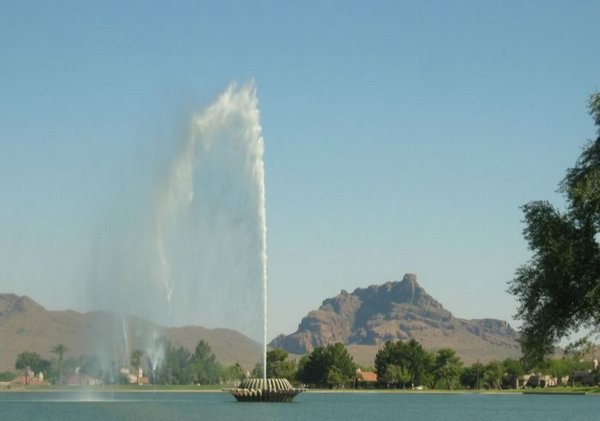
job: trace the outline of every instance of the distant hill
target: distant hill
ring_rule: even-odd
[[[438,349],[446,346],[455,349],[465,362],[470,363],[478,359],[482,361],[521,356],[516,333],[507,322],[490,318],[471,320],[456,318],[419,285],[415,274],[407,274],[401,281],[369,286],[368,288],[359,288],[350,293],[343,291],[338,296],[326,299],[318,310],[311,311],[300,323],[297,331],[289,335],[280,335],[271,342],[270,347],[280,347],[293,354],[303,354],[311,351],[316,347],[338,342],[346,344],[351,353],[360,364],[371,365],[378,349],[388,340],[404,340],[413,338],[419,341],[426,349]]]
[[[193,326],[164,328],[145,320],[131,316],[121,317],[105,312],[98,311],[83,313],[69,310],[65,311],[49,311],[28,297],[11,294],[0,294],[0,371],[13,371],[17,354],[23,351],[38,352],[43,358],[50,359],[57,357],[49,351],[59,343],[66,345],[69,350],[67,357],[95,353],[99,349],[122,347],[126,336],[129,350],[136,348],[144,349],[146,341],[154,335],[164,336],[174,344],[183,346],[192,351],[201,339],[207,342],[221,363],[228,365],[238,362],[245,368],[250,369],[261,359],[262,346],[249,338],[233,330],[225,329],[209,329]]]

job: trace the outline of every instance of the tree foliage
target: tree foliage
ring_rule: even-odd
[[[68,348],[63,344],[58,344],[52,348],[51,352],[57,354],[58,356],[58,362],[59,380],[59,384],[62,384],[62,366],[64,355],[68,350]]]
[[[218,383],[220,377],[220,373],[222,369],[221,365],[217,362],[215,354],[212,351],[209,345],[206,341],[200,340],[196,347],[191,359],[191,369],[193,372],[193,381],[197,384],[214,384]]]
[[[564,357],[571,357],[575,359],[580,360],[587,356],[593,356],[594,344],[587,337],[583,337],[565,346],[564,353]]]
[[[164,346],[165,348],[165,358],[162,364],[155,374],[155,378],[152,382],[156,383],[169,385],[176,384],[192,384],[193,380],[193,373],[189,368],[192,358],[192,354],[185,348],[181,346],[176,347],[167,341]]]
[[[234,383],[236,384],[246,377],[243,367],[238,363],[233,364],[233,365],[223,368],[221,374],[221,378],[227,383]]]
[[[449,348],[444,348],[437,351],[433,365],[434,385],[436,387],[444,387],[448,389],[451,389],[457,385],[462,368],[462,362],[458,356],[457,356],[455,351]]]
[[[296,363],[294,360],[288,360],[288,352],[279,348],[267,352],[267,378],[284,378],[291,380],[295,377]]]
[[[173,385],[210,384],[218,384],[222,377],[230,381],[234,380],[238,380],[243,377],[243,368],[238,364],[228,368],[224,368],[217,360],[209,345],[206,341],[200,340],[192,353],[182,346],[177,347],[165,340],[163,345],[165,357],[161,364],[153,374],[152,383]]]
[[[50,362],[44,359],[38,354],[34,352],[25,351],[18,354],[15,364],[15,368],[18,370],[23,370],[25,377],[25,381],[27,385],[28,382],[28,377],[30,373],[47,372],[50,368]]]
[[[380,383],[384,384],[388,387],[400,387],[405,388],[410,381],[412,376],[408,369],[394,364],[390,364],[385,367],[385,370],[383,374],[380,378]]]
[[[471,389],[488,389],[513,388],[523,384],[525,372],[560,378],[577,371],[592,372],[593,345],[585,338],[567,346],[563,358],[547,359],[539,364],[525,368],[521,360],[508,358],[501,362],[493,361],[483,364],[478,361],[465,367],[455,351],[449,348],[440,349],[433,354],[424,349],[417,340],[388,342],[376,354],[375,364],[380,386],[389,387],[425,386],[437,389],[452,389],[460,386]],[[312,386],[333,388],[352,387],[356,378],[356,365],[344,345],[338,344],[318,347],[311,353],[302,357],[298,363],[288,360],[287,352],[280,349],[270,350],[267,355],[268,376],[299,381]],[[245,376],[244,368],[237,363],[225,368],[218,362],[208,343],[200,340],[193,353],[183,347],[175,347],[168,340],[163,340],[164,360],[151,373],[153,384],[177,385],[236,383]],[[121,366],[115,362],[102,364],[100,358],[94,354],[63,359],[63,370],[67,373],[79,372],[101,380],[107,384],[128,383],[125,375],[119,376]],[[29,374],[43,372],[46,379],[58,378],[58,373],[53,373],[52,365],[34,352],[21,352],[16,359],[15,367]],[[143,353],[138,350],[132,353],[130,363],[139,368],[150,361],[142,361]],[[14,378],[13,373],[0,373],[0,380]],[[256,368],[258,377],[262,376],[262,368],[259,363]],[[363,371],[372,371],[372,367]]]
[[[567,204],[566,211],[559,210],[546,201],[534,201],[523,206],[525,221],[524,236],[533,254],[529,262],[517,269],[515,278],[510,282],[509,291],[516,296],[519,303],[517,316],[523,320],[521,331],[521,343],[528,364],[534,365],[551,353],[559,340],[580,327],[596,327],[600,321],[600,248],[596,239],[600,228],[600,135],[596,140],[589,143],[582,152],[574,167],[568,170],[559,190],[564,194]],[[600,134],[600,92],[591,96],[589,104],[590,110]]]
[[[484,383],[484,378],[485,368],[483,364],[478,361],[469,366],[464,367],[460,375],[460,383],[464,386],[470,389],[476,389],[478,390],[483,387]]]
[[[519,380],[525,373],[524,367],[521,362],[515,359],[511,358],[506,358],[502,363],[504,370],[503,386],[513,388],[511,387],[516,387]]]
[[[285,378],[289,380],[295,379],[296,375],[296,361],[287,359],[289,355],[286,351],[280,348],[275,349],[267,352],[267,368],[266,372],[267,378]],[[254,367],[251,373],[252,378],[262,378],[263,374],[263,362],[258,362]]]
[[[383,348],[376,353],[375,364],[378,378],[383,379],[388,378],[387,374],[388,366],[392,365],[400,367],[405,370],[410,374],[410,378],[408,382],[403,381],[402,385],[410,382],[414,386],[421,385],[425,385],[429,386],[433,381],[432,371],[433,361],[433,355],[423,348],[420,343],[411,338],[408,342],[399,341],[395,342],[389,341],[385,343]],[[397,386],[400,382],[395,382]]]
[[[488,387],[495,389],[502,389],[502,383],[505,371],[504,367],[501,362],[495,361],[491,361],[485,366],[484,377]]]
[[[318,387],[344,387],[352,384],[356,374],[357,367],[344,345],[340,343],[330,344],[325,347],[317,347],[307,356],[303,357],[300,362],[297,374],[298,379],[304,383],[314,385]]]

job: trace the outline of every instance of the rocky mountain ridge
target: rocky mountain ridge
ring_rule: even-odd
[[[68,348],[67,357],[75,357],[87,354],[98,354],[105,350],[112,353],[117,349],[145,349],[147,338],[155,334],[159,334],[178,346],[183,346],[192,351],[201,339],[207,342],[221,363],[228,365],[238,362],[245,368],[250,369],[261,359],[262,346],[255,341],[233,330],[227,329],[208,329],[197,326],[171,327],[166,328],[133,316],[120,316],[101,311],[82,313],[73,310],[59,311],[49,311],[29,297],[12,294],[0,294],[0,371],[14,371],[17,354],[24,351],[36,352],[46,359],[55,359],[56,355],[51,353],[52,348],[60,343]],[[127,347],[122,344],[127,337]]]
[[[366,288],[358,288],[351,293],[343,291],[335,297],[324,300],[320,308],[309,313],[300,323],[297,331],[288,336],[280,335],[271,342],[271,347],[280,347],[293,354],[302,354],[312,351],[315,347],[337,342],[341,342],[356,350],[373,355],[382,344],[389,340],[403,340],[414,338],[430,349],[445,347],[454,348],[465,361],[472,361],[478,358],[482,360],[519,356],[520,350],[516,332],[507,322],[490,318],[470,320],[455,317],[417,283],[417,277],[413,274],[406,274],[402,281],[370,286]]]

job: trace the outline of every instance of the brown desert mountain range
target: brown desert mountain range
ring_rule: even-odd
[[[137,348],[144,349],[146,340],[156,335],[163,336],[177,346],[183,346],[192,352],[200,340],[204,340],[208,343],[220,362],[227,365],[239,362],[243,367],[250,369],[260,360],[261,346],[255,341],[233,330],[227,329],[210,329],[194,326],[164,328],[145,320],[131,316],[121,317],[105,312],[97,311],[82,313],[70,310],[64,311],[49,311],[28,297],[11,294],[0,294],[0,371],[14,371],[17,354],[23,351],[36,352],[46,359],[55,359],[56,355],[51,353],[52,348],[60,343],[65,345],[69,350],[66,357],[93,354],[98,355],[100,350],[123,350],[124,337],[126,337],[129,351]],[[117,351],[109,355],[119,355]]]
[[[311,311],[300,323],[297,331],[289,335],[279,335],[269,346],[282,348],[294,355],[301,355],[311,351],[316,347],[338,342],[345,344],[358,363],[365,366],[371,366],[378,349],[388,340],[416,339],[427,349],[433,350],[445,347],[452,347],[466,363],[521,356],[516,333],[507,322],[494,319],[467,320],[456,317],[418,285],[415,275],[408,274],[400,281],[360,288],[350,293],[343,291],[336,297],[326,299],[318,310]],[[237,362],[249,370],[260,360],[261,344],[233,330],[227,329],[211,329],[195,326],[165,328],[133,316],[120,317],[106,312],[49,311],[28,297],[11,294],[0,294],[0,371],[13,371],[16,357],[21,351],[33,351],[48,359],[57,358],[50,350],[59,343],[66,345],[69,350],[67,357],[88,354],[99,354],[99,350],[106,350],[116,356],[115,349],[122,349],[126,337],[128,349],[144,348],[146,339],[157,334],[170,340],[172,344],[185,347],[192,351],[200,339],[207,341],[220,362],[227,365]]]
[[[311,311],[300,323],[297,331],[288,336],[280,335],[271,342],[271,347],[280,347],[293,354],[303,354],[311,351],[316,347],[338,342],[344,343],[358,362],[365,365],[372,365],[378,349],[388,340],[403,340],[413,338],[420,342],[426,349],[434,350],[444,347],[453,348],[466,363],[520,356],[520,347],[517,341],[517,334],[507,322],[490,318],[469,320],[456,317],[420,287],[415,274],[406,274],[402,281],[370,286],[366,288],[359,288],[350,293],[343,291],[335,297],[326,299],[318,310]]]

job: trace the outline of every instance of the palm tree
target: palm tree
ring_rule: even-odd
[[[137,349],[132,351],[130,358],[130,363],[136,368],[137,383],[140,384],[140,368],[142,360],[143,352],[142,350]]]
[[[69,349],[63,344],[58,344],[50,351],[53,353],[57,354],[59,359],[59,384],[62,384],[62,363],[64,355]]]

